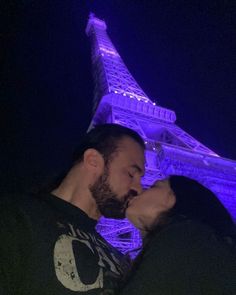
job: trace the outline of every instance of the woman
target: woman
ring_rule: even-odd
[[[142,253],[137,260],[133,271],[124,287],[120,293],[122,295],[159,295],[188,295],[202,294],[209,295],[236,294],[236,272],[235,227],[229,214],[213,193],[197,182],[182,176],[171,176],[168,181],[159,181],[150,189],[131,201],[127,210],[127,217],[144,232],[149,232],[146,236],[146,244]],[[166,213],[160,215],[153,221],[153,212],[158,211],[155,207],[155,199],[163,199],[163,205],[160,212],[171,207],[175,203],[174,207]]]

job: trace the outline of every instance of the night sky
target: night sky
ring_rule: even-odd
[[[178,125],[208,147],[223,157],[236,159],[235,139],[236,129],[235,115],[236,107],[236,6],[235,1],[114,1],[110,0],[92,1],[36,1],[24,0],[13,1],[1,1],[1,38],[2,50],[0,56],[2,66],[0,120],[1,128],[0,165],[1,191],[22,191],[34,188],[54,177],[69,166],[72,153],[82,135],[88,127],[92,116],[92,107],[93,85],[89,41],[85,33],[86,22],[90,11],[106,21],[110,38],[133,76],[142,88],[153,101],[176,112]]]

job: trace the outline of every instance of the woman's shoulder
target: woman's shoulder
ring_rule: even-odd
[[[163,226],[157,226],[150,234],[149,238],[157,238],[162,237],[167,235],[180,234],[189,237],[193,236],[195,234],[211,234],[215,233],[214,229],[206,224],[200,221],[192,219],[190,219],[182,215],[178,215],[178,216],[173,217],[168,223]]]
[[[188,219],[179,215],[178,217],[174,219],[167,225],[155,231],[150,235],[148,243],[152,247],[159,247],[162,245],[172,245],[173,249],[179,249],[180,251],[184,250],[185,252],[190,251],[190,252],[195,251],[199,253],[201,251],[206,251],[221,252],[223,256],[228,253],[236,258],[236,246],[235,241],[233,236],[227,235],[222,234],[218,232],[213,228],[207,224],[198,220]]]

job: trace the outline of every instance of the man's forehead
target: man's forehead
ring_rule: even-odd
[[[137,142],[133,139],[128,137],[125,137],[121,139],[117,145],[117,147],[116,151],[122,153],[122,152],[127,153],[127,157],[128,156],[132,167],[142,174],[144,174],[145,166],[145,152],[143,147]]]

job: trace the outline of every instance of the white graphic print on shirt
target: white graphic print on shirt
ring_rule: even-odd
[[[114,277],[120,277],[122,272],[120,266],[120,262],[109,249],[102,239],[94,236],[93,234],[87,233],[75,228],[70,224],[69,225],[70,230],[68,234],[62,234],[56,242],[54,249],[54,263],[56,275],[58,279],[63,285],[65,287],[73,291],[85,292],[89,290],[104,287],[104,270],[107,267]],[[88,283],[88,280],[83,281],[84,272],[88,271],[88,267],[93,268],[95,275],[93,281]],[[91,264],[91,257],[92,259],[92,264],[80,266],[80,261],[84,261],[82,256],[85,255],[84,251],[80,254],[78,250],[80,248],[86,247],[86,253],[90,253],[87,257]],[[81,269],[83,272],[80,272]]]

